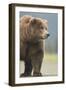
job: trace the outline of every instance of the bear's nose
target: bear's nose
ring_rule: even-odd
[[[49,32],[47,35],[48,36],[50,36]]]

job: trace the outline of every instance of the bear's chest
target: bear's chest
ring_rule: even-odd
[[[21,59],[25,59],[25,57],[31,58],[29,57],[36,55],[39,51],[43,51],[43,44],[41,43],[37,44],[22,44],[20,50],[21,48],[20,52],[21,56],[20,54]]]
[[[28,45],[28,54],[27,54],[29,58],[32,58],[30,57],[36,55],[40,52],[43,52],[43,43],[38,43],[40,44],[32,44]]]

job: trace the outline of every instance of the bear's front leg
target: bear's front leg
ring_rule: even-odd
[[[42,76],[41,72],[41,68],[43,59],[43,53],[44,52],[40,51],[39,52],[32,56],[31,60],[32,62],[33,72],[33,76]]]
[[[31,76],[32,68],[31,60],[29,59],[30,60],[25,60],[25,68],[24,73],[21,74],[20,77],[27,76]]]

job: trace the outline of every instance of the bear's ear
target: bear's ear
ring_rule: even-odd
[[[33,27],[35,25],[37,21],[36,18],[32,18],[30,22],[30,23]]]
[[[46,23],[47,25],[48,23],[48,22],[45,18],[44,20]]]

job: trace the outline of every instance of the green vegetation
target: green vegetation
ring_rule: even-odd
[[[46,53],[44,56],[45,60],[53,61],[57,61],[58,59],[58,55],[56,54],[52,54]]]

